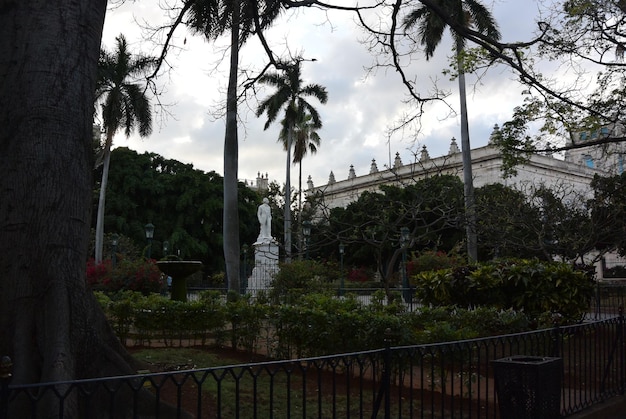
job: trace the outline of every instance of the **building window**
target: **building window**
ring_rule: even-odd
[[[594,168],[595,166],[594,162],[591,156],[589,155],[584,155],[583,158],[583,160],[586,166],[590,168]]]
[[[585,132],[581,132],[579,136],[581,141],[586,141],[587,139],[587,133]]]

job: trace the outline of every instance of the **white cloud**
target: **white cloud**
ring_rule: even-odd
[[[370,74],[365,70],[374,63],[365,46],[357,41],[363,37],[348,13],[325,13],[312,7],[286,14],[281,22],[266,35],[277,51],[286,51],[286,39],[292,53],[302,52],[305,58],[315,58],[317,62],[304,62],[303,77],[306,83],[318,83],[328,88],[329,100],[326,105],[317,105],[325,125],[320,132],[322,143],[318,153],[305,159],[302,170],[305,178],[310,174],[316,185],[325,184],[331,169],[339,180],[347,177],[350,164],[354,165],[357,174],[368,174],[373,157],[381,170],[399,152],[404,162],[413,161],[413,153],[426,144],[432,157],[447,153],[451,137],[460,138],[459,117],[450,117],[452,111],[458,109],[457,81],[449,81],[441,72],[448,64],[451,51],[448,38],[430,61],[415,56],[409,69],[417,79],[417,86],[424,95],[433,89],[433,83],[451,93],[446,104],[438,103],[426,106],[416,144],[414,131],[388,137],[388,131],[407,111],[405,104],[406,92],[397,72],[381,69]],[[166,110],[172,114],[156,127],[151,137],[142,141],[134,137],[127,140],[121,134],[116,137],[115,144],[132,148],[140,152],[149,151],[188,163],[202,170],[223,173],[224,121],[211,117],[224,99],[227,77],[228,51],[224,50],[224,39],[217,46],[183,31],[176,38],[175,45],[185,47],[168,58],[173,70],[158,82],[166,88],[160,102],[171,105]],[[256,178],[258,172],[269,174],[270,180],[284,181],[286,154],[276,140],[280,128],[278,123],[264,130],[265,119],[253,116],[256,102],[252,99],[241,107],[239,139],[239,178],[250,180]],[[474,146],[485,145],[494,124],[504,122],[520,99],[516,85],[508,72],[498,69],[489,73],[475,90],[468,84],[471,141]],[[107,13],[103,41],[110,50],[121,27],[134,50],[156,55],[160,52],[156,46],[145,41],[135,21],[157,24],[163,19],[163,11],[145,3],[127,2]],[[534,27],[535,1],[497,0],[494,4],[494,13],[500,24],[504,39],[510,41],[529,38]],[[262,63],[262,50],[257,41],[251,40],[241,53],[242,67],[254,67]],[[258,100],[271,93],[271,89],[259,89]],[[298,176],[295,169],[291,177]]]

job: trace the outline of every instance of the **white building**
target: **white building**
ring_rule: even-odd
[[[576,150],[566,153],[565,160],[546,155],[532,154],[527,162],[516,167],[517,174],[511,177],[503,178],[503,159],[498,149],[494,145],[489,145],[471,150],[473,179],[475,188],[490,184],[499,183],[511,186],[520,186],[525,183],[540,184],[553,188],[564,186],[583,193],[590,193],[589,184],[595,175],[606,175],[615,173],[615,169],[622,156],[610,155],[611,161],[601,159],[598,153],[591,155],[589,150]],[[366,175],[357,175],[353,166],[349,168],[347,177],[338,180],[332,171],[327,184],[315,187],[310,176],[307,185],[306,195],[323,197],[325,205],[329,208],[346,206],[357,199],[365,191],[377,191],[380,185],[401,185],[430,176],[441,174],[450,174],[462,177],[462,161],[460,149],[453,138],[447,155],[431,158],[424,145],[417,161],[404,164],[397,152],[392,169],[379,170],[374,159]]]

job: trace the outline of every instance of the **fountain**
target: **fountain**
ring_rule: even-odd
[[[162,261],[157,261],[156,264],[163,273],[171,277],[171,299],[179,301],[187,301],[187,288],[186,281],[188,277],[202,268],[202,262],[198,261],[165,260],[164,260]]]

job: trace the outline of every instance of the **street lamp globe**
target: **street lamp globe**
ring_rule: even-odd
[[[144,226],[145,234],[146,239],[150,240],[153,239],[154,235],[154,231],[155,227],[152,223],[149,223]]]

